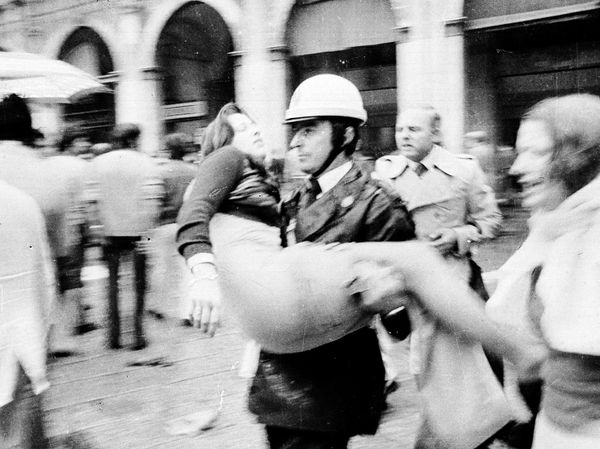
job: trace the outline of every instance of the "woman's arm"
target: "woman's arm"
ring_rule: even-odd
[[[499,355],[507,358],[520,368],[525,375],[535,362],[541,362],[545,354],[545,348],[521,334],[503,332],[486,315],[481,301],[465,282],[460,280],[449,268],[443,258],[425,244],[417,242],[362,243],[353,246],[352,251],[357,262],[365,260],[372,261],[395,268],[403,274],[407,290],[413,293],[425,308],[454,332],[459,332],[479,341],[487,348]]]
[[[211,246],[208,229],[210,220],[237,185],[243,174],[244,154],[233,147],[225,147],[215,151],[200,164],[190,196],[184,203],[179,213],[177,221],[178,225],[177,237],[178,251],[187,259],[198,253],[211,253]]]
[[[201,331],[214,335],[220,319],[220,311],[221,297],[209,234],[209,222],[235,188],[242,176],[245,156],[233,147],[224,147],[216,151],[201,163],[190,195],[183,205],[178,218],[177,242],[179,251],[186,259],[193,276],[187,296],[190,306],[190,318]]]

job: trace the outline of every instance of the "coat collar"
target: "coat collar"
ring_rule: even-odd
[[[376,172],[384,178],[391,179],[399,177],[410,166],[407,157],[398,154],[384,156],[376,161]],[[430,156],[431,164],[438,169],[451,176],[457,176],[460,172],[460,159],[442,147],[435,145],[431,151]]]

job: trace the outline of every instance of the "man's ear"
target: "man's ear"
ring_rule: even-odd
[[[355,130],[352,126],[347,126],[344,131],[344,139],[342,147],[343,146],[344,147],[353,141],[356,135]]]

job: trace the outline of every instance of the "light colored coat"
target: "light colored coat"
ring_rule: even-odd
[[[1,141],[0,146],[0,179],[32,196],[36,201],[41,209],[45,219],[50,245],[54,256],[63,255],[73,243],[71,239],[77,236],[74,228],[76,220],[69,216],[71,209],[69,205],[70,200],[68,175],[64,170],[52,166],[45,160],[39,157],[36,151],[20,142],[14,141]]]
[[[164,195],[164,189],[158,165],[154,159],[142,153],[131,150],[115,150],[97,157],[92,162],[93,198],[97,201],[98,213],[106,236],[118,236],[129,237],[140,236],[157,226]]]
[[[471,156],[454,154],[435,145],[430,155],[433,167],[420,177],[410,168],[408,159],[401,155],[391,155],[380,158],[376,163],[375,176],[390,183],[396,191],[407,204],[407,208],[415,223],[417,238],[427,240],[427,236],[442,228],[451,228],[456,232],[458,239],[458,251],[453,255],[463,274],[468,279],[469,267],[465,256],[469,255],[472,244],[495,236],[501,223],[501,216],[492,189],[487,185],[485,176],[478,164]]]
[[[58,155],[49,158],[43,162],[44,169],[51,173],[55,174],[56,181],[62,183],[64,187],[58,193],[65,196],[59,200],[67,212],[57,217],[57,222],[52,224],[57,228],[55,232],[59,243],[57,256],[70,256],[78,245],[83,244],[79,225],[84,224],[86,219],[87,193],[90,181],[90,163],[72,155]]]
[[[34,198],[0,180],[0,258],[0,407],[12,400],[17,381],[19,364],[32,382],[34,392],[39,393],[48,387],[46,376],[46,338],[49,322],[48,317],[55,298],[55,285],[43,217]]]

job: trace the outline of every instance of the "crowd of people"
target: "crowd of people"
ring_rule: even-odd
[[[32,147],[39,134],[33,129],[25,101],[13,95],[0,102],[1,250],[6,255],[0,275],[4,315],[0,316],[0,438],[30,440],[41,435],[39,394],[49,387],[45,377],[47,327],[56,322],[48,350],[64,350],[59,344],[88,326],[81,296],[81,269],[90,220],[102,230],[99,238],[108,270],[107,346],[120,349],[119,266],[125,254],[132,253],[135,276],[134,350],[147,346],[142,319],[146,305],[148,240],[154,243],[160,266],[185,272],[189,283],[180,314],[182,322],[214,336],[224,310],[233,316],[254,347],[260,347],[248,396],[249,409],[264,427],[270,449],[345,449],[356,434],[375,434],[395,379],[393,362],[386,349],[390,339],[410,338],[410,365],[420,397],[421,413],[415,449],[554,448],[590,449],[600,447],[599,365],[600,259],[595,244],[600,237],[600,98],[580,93],[541,101],[524,116],[516,140],[518,156],[511,170],[523,187],[523,205],[531,210],[530,233],[522,246],[498,272],[497,286],[486,285],[471,252],[473,245],[496,236],[502,220],[481,154],[454,154],[443,147],[440,114],[429,105],[412,105],[399,112],[395,132],[397,150],[371,164],[353,158],[367,116],[359,90],[349,81],[336,75],[317,75],[302,82],[293,94],[283,122],[292,129],[290,145],[307,180],[284,198],[267,165],[268,153],[257,122],[239,105],[226,104],[206,129],[197,167],[181,161],[188,141],[182,134],[167,137],[170,160],[152,158],[138,150],[139,126],[122,124],[115,129],[113,147],[88,161],[67,152],[89,154],[75,137],[60,154],[42,160]],[[18,407],[28,410],[28,431],[15,436],[11,429]],[[166,296],[166,276],[153,280]]]

